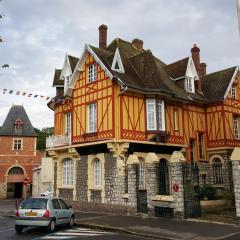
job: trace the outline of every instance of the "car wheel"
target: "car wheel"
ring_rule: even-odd
[[[54,232],[55,228],[55,221],[53,218],[53,221],[52,219],[47,227],[47,232]]]
[[[15,231],[18,233],[22,233],[24,227],[23,226],[15,225]]]
[[[70,227],[73,227],[74,225],[74,216],[71,216],[69,224]]]

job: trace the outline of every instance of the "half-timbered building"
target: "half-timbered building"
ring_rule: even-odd
[[[239,118],[240,91],[239,86],[240,77],[239,68],[236,66],[213,73],[206,74],[206,64],[200,61],[200,49],[194,44],[191,50],[191,55],[187,57],[170,64],[165,63],[154,55],[150,50],[144,50],[143,40],[135,39],[131,42],[117,38],[107,45],[107,28],[104,24],[99,29],[99,48],[86,44],[79,59],[66,55],[63,68],[55,71],[53,87],[56,87],[56,96],[48,105],[54,112],[54,136],[50,137],[47,142],[48,152],[53,159],[54,165],[54,181],[53,188],[54,194],[79,204],[80,208],[97,208],[115,211],[147,212],[151,214],[162,214],[162,209],[172,210],[175,215],[183,213],[181,202],[177,200],[181,193],[181,184],[176,174],[183,168],[176,168],[176,162],[186,161],[199,166],[200,184],[211,184],[221,190],[231,189],[231,174],[229,162],[230,155],[234,147],[240,145]]]

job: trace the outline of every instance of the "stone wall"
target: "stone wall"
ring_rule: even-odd
[[[101,191],[102,190],[91,190],[90,202],[101,203],[102,202]]]
[[[88,156],[80,156],[80,160],[76,161],[76,200],[83,201],[88,201],[87,193],[88,189],[87,182],[88,163],[87,158],[88,160]]]
[[[0,183],[0,199],[6,199],[7,197],[7,184],[5,183]]]
[[[61,188],[59,190],[59,197],[65,200],[72,201],[73,197],[73,189]]]
[[[57,162],[54,162],[54,170],[53,185],[53,196],[56,196],[57,186]]]

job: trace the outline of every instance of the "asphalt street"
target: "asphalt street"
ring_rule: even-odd
[[[138,236],[119,234],[120,233],[107,232],[96,230],[77,227],[72,228],[72,229],[64,227],[58,227],[54,233],[50,234],[46,233],[44,229],[40,228],[28,228],[24,230],[22,234],[16,234],[14,227],[14,219],[10,218],[0,217],[0,240],[27,240],[54,239],[58,240],[65,239],[72,239],[70,240],[79,239],[104,240],[142,240],[147,238],[136,237]]]

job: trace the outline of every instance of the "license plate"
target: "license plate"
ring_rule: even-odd
[[[27,212],[26,211],[25,216],[37,216],[37,212]]]

